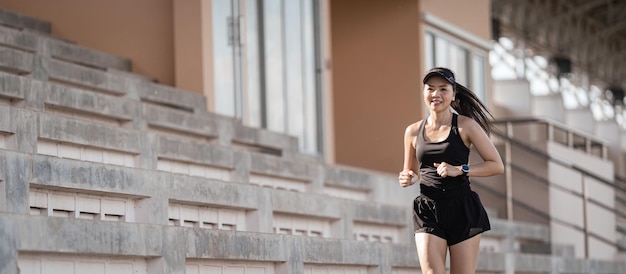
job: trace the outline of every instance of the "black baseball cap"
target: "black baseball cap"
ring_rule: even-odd
[[[446,68],[438,67],[429,70],[426,74],[423,79],[423,83],[426,83],[428,79],[434,76],[438,76],[442,77],[454,86],[457,84],[455,80],[455,78],[454,73],[450,70]]]

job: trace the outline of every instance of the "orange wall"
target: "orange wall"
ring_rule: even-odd
[[[202,26],[203,22],[202,18],[203,6],[201,0],[173,0],[173,12],[174,40],[175,86],[182,89],[195,92],[202,93],[204,89],[203,68],[203,53]]]
[[[419,119],[423,103],[421,99],[420,55],[419,50],[421,41],[418,29],[419,19],[418,2],[414,0],[397,0],[391,1],[369,0],[342,0],[331,2],[331,26],[333,83],[335,159],[336,163],[396,173],[402,168],[403,149],[403,133],[408,124]]]
[[[429,13],[468,31],[475,35],[488,40],[491,39],[491,30],[490,26],[491,22],[491,0],[473,0],[469,1],[465,0],[448,0],[444,1],[432,0],[420,0],[422,12]]]
[[[173,21],[172,0],[109,0],[103,1],[87,0],[0,0],[0,7],[9,10],[51,22],[54,36],[66,39],[87,47],[123,57],[132,57],[133,72],[156,79],[160,82],[169,85],[174,85],[173,28]]]

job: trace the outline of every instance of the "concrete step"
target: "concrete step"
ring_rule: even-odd
[[[4,16],[12,13],[0,9],[0,44],[14,49],[38,54],[56,59],[101,69],[114,69],[124,71],[131,71],[131,62],[129,59],[116,56],[100,51],[84,47],[71,42],[50,36],[49,33],[35,32],[20,27],[16,28],[9,24],[20,16]],[[4,23],[5,18],[8,22]]]
[[[46,21],[31,17],[27,16],[4,9],[0,9],[0,24],[14,28],[19,29],[23,29],[27,30],[41,33],[46,34],[51,34],[51,23]]]
[[[31,215],[35,208],[38,215],[52,217],[55,212],[59,211],[82,217],[81,212],[98,214],[107,206],[102,202],[95,203],[98,209],[89,206],[89,200],[120,201],[126,209],[119,210],[117,222],[163,224],[169,220],[182,218],[190,222],[182,221],[179,225],[190,223],[198,225],[198,219],[206,218],[198,215],[198,210],[228,208],[231,214],[241,211],[241,219],[237,230],[252,232],[273,232],[276,226],[281,224],[276,220],[277,216],[286,216],[300,221],[281,225],[297,229],[307,229],[307,226],[321,226],[321,237],[327,238],[354,239],[353,233],[367,234],[367,227],[375,227],[380,231],[387,231],[390,242],[399,243],[410,239],[410,207],[386,205],[365,201],[355,201],[309,192],[305,193],[267,188],[250,183],[206,178],[175,173],[129,167],[42,155],[32,155],[0,150],[1,159],[12,159],[12,163],[2,162],[3,166],[24,163],[32,167],[33,172],[26,175],[22,183],[28,183],[29,193],[23,193],[30,206]],[[186,207],[186,211],[174,216],[172,210],[181,206]],[[10,207],[18,205],[20,199],[16,199]],[[88,199],[83,202],[70,202],[76,199]],[[189,215],[195,209],[195,216]],[[114,203],[108,207],[117,207]]]
[[[129,59],[119,57],[99,51],[87,48],[62,40],[35,33],[18,30],[6,27],[0,25],[0,44],[6,47],[12,48],[18,51],[23,51],[50,57],[55,59],[100,69],[115,69],[123,71],[130,71],[131,67],[131,63]]]
[[[149,258],[170,258],[176,256],[181,261],[193,258],[208,261],[226,258],[249,263],[258,262],[288,262],[301,265],[320,264],[332,264],[338,266],[360,266],[366,269],[376,269],[375,273],[390,273],[398,270],[418,272],[419,266],[414,246],[407,244],[384,244],[360,241],[272,234],[266,233],[234,232],[230,231],[138,223],[129,224],[106,221],[96,221],[60,218],[47,218],[23,215],[9,215],[3,212],[0,216],[0,223],[5,229],[3,236],[17,239],[19,250],[27,250],[19,254],[43,253],[61,255],[60,250],[68,257],[84,254],[118,255],[131,256],[139,260],[149,260]],[[547,255],[489,252],[481,252],[478,257],[477,272],[504,272],[512,269],[517,273],[626,273],[626,263],[617,261],[605,261],[589,259],[561,258]],[[89,237],[84,233],[75,233],[78,231],[89,231],[88,235],[99,235],[99,237]],[[113,244],[121,240],[125,241],[123,245]],[[298,256],[298,261],[293,261],[292,256]]]

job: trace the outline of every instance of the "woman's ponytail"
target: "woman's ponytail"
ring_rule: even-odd
[[[494,127],[493,122],[493,117],[489,110],[485,106],[480,100],[472,91],[465,87],[457,83],[456,82],[455,88],[456,92],[455,99],[451,104],[451,107],[455,109],[459,114],[470,117],[476,121],[485,131],[488,134],[490,134]]]

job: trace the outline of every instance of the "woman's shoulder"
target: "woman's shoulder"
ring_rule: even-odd
[[[475,120],[470,117],[464,115],[458,114],[458,123],[459,127],[472,127],[479,126],[479,125]]]
[[[419,130],[420,125],[422,124],[423,120],[419,120],[419,121],[413,123],[407,126],[406,130],[405,131],[406,134],[415,135],[416,135]]]
[[[463,134],[474,134],[483,131],[482,127],[480,125],[477,121],[470,117],[458,114],[458,125],[459,131]]]

